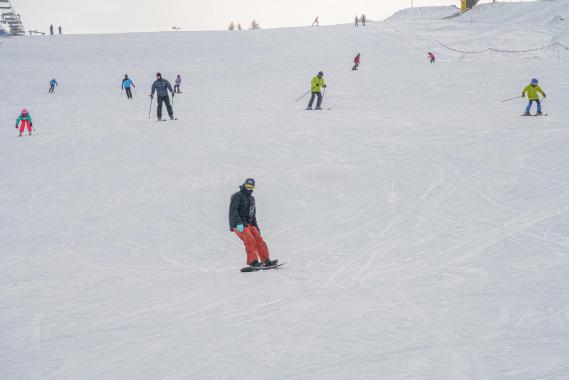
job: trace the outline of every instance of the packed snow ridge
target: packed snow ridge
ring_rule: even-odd
[[[515,54],[465,54],[443,48],[436,40],[465,51],[492,46],[511,49],[534,48],[556,41],[567,43],[567,0],[483,5],[464,15],[445,19],[451,8],[429,9],[431,16],[410,21],[403,18],[356,28],[348,25],[236,32],[170,33],[11,38],[0,45],[0,113],[4,127],[0,134],[0,379],[566,379],[569,372],[569,111],[568,51],[558,48]],[[257,218],[272,257],[287,263],[283,269],[244,274],[238,271],[246,263],[242,243],[227,227],[229,197],[248,176],[256,179]],[[157,71],[172,82],[179,73],[184,81],[173,105],[177,121],[157,122],[148,96]],[[546,92],[545,117],[520,117],[528,101],[517,97],[533,77]],[[305,111],[306,97],[296,103],[320,69],[327,83],[323,112]],[[32,114],[35,131],[18,139],[14,121],[24,107]],[[130,101],[121,91],[121,80],[126,72],[137,87]],[[362,53],[359,70],[351,71],[355,54]],[[60,83],[53,94],[47,92],[52,77]],[[437,56],[436,64],[426,62],[428,50]]]

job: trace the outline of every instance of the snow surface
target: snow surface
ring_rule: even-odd
[[[0,379],[568,379],[569,367],[569,108],[568,52],[555,49],[532,53],[466,55],[443,49],[435,39],[461,49],[537,47],[556,41],[569,42],[567,20],[554,25],[544,22],[568,13],[569,2],[561,0],[509,5],[509,16],[493,3],[480,10],[490,17],[482,23],[471,15],[435,20],[393,20],[360,28],[342,26],[237,32],[169,33],[11,38],[0,47],[0,114],[4,127],[0,133]],[[246,259],[240,241],[227,230],[227,209],[230,196],[249,175],[257,179],[258,220],[274,257],[288,263],[285,269],[248,274],[238,272]],[[175,98],[176,123],[148,120],[148,91],[156,70],[172,81],[181,73],[184,93]],[[518,95],[532,77],[538,77],[549,98],[543,104],[548,118],[521,118],[524,101],[499,102]],[[324,70],[328,85],[323,112],[303,112],[307,99],[294,103],[317,71]],[[31,111],[37,133],[18,139],[12,122],[24,106]],[[126,71],[138,87],[133,102],[121,97],[120,82]],[[532,9],[540,9],[535,33],[523,15]],[[351,72],[352,57],[362,52],[361,71]],[[440,57],[436,66],[425,63],[428,49]],[[55,94],[46,93],[50,78],[60,81]]]

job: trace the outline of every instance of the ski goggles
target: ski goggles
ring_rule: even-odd
[[[247,183],[245,185],[244,183],[244,188],[248,190],[254,190],[255,186],[255,185]]]

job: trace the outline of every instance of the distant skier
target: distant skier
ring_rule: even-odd
[[[317,103],[315,110],[322,110],[321,106],[323,98],[321,92],[321,88],[326,88],[326,84],[323,77],[323,73],[324,72],[320,71],[317,76],[314,77],[311,82],[311,91],[312,93],[310,101],[306,109],[308,110],[312,110],[312,106],[314,101],[316,97],[318,98]]]
[[[319,26],[319,17],[316,17],[316,18],[312,24],[311,26]]]
[[[255,188],[255,180],[249,177],[239,188],[240,190],[231,196],[229,211],[229,223],[230,231],[234,232],[243,242],[245,247],[247,258],[247,265],[258,268],[265,266],[270,267],[278,264],[278,260],[271,260],[269,256],[269,251],[267,246],[260,233],[256,217],[256,210],[255,199],[252,194]]]
[[[178,93],[182,93],[180,91],[180,88],[182,80],[180,75],[178,74],[175,81],[174,92]]]
[[[355,28],[356,27],[360,26],[359,25],[359,19],[357,15],[356,14],[354,21]]]
[[[433,53],[432,52],[428,52],[428,57],[429,61],[431,64],[435,63],[436,59]]]
[[[358,53],[354,59],[354,65],[352,69],[353,71],[357,70],[360,64],[360,53]]]
[[[50,81],[50,86],[49,93],[54,93],[55,87],[58,86],[58,83],[55,78]]]
[[[366,26],[366,18],[365,14],[362,14],[361,19],[362,26]]]
[[[536,116],[540,116],[543,115],[541,106],[541,102],[538,93],[542,94],[545,99],[547,96],[538,84],[539,83],[538,79],[532,79],[531,83],[523,89],[522,96],[524,99],[527,92],[529,103],[526,108],[526,110],[523,116],[530,116],[531,107],[534,101],[537,103],[537,112]]]
[[[22,137],[22,135],[26,127],[27,127],[30,137],[32,134],[32,129],[33,125],[31,116],[27,110],[23,109],[20,114],[16,121],[15,129],[16,128],[17,130],[18,126],[20,126],[19,133],[19,137]]]
[[[62,35],[62,28],[60,25],[58,28],[59,35]]]
[[[54,27],[52,23],[50,26],[50,35],[54,35]]]
[[[172,93],[173,98],[175,94],[170,83],[166,80],[162,78],[161,73],[158,72],[156,75],[156,80],[152,85],[150,97],[153,98],[156,91],[157,93],[157,101],[158,105],[157,110],[157,117],[160,122],[162,119],[162,106],[165,102],[167,109],[167,111],[171,120],[175,119],[174,118],[173,110],[171,105],[169,96],[168,91]]]
[[[131,87],[135,88],[136,87],[132,81],[128,76],[126,73],[125,76],[123,80],[122,81],[121,88],[125,90],[127,97],[127,99],[132,99],[132,94]]]

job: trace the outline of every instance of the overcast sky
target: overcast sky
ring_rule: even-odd
[[[247,28],[254,17],[262,26],[270,28],[311,24],[313,19],[318,15],[322,25],[351,22],[355,14],[365,13],[368,19],[381,20],[391,15],[399,9],[410,7],[412,0],[11,0],[17,12],[21,14],[24,25],[29,30],[47,31],[52,22],[55,27],[62,25],[64,33],[101,33],[169,30],[173,25],[180,26],[184,30],[225,30],[231,21],[240,22]],[[414,0],[414,6],[441,5],[459,5],[461,0]]]

